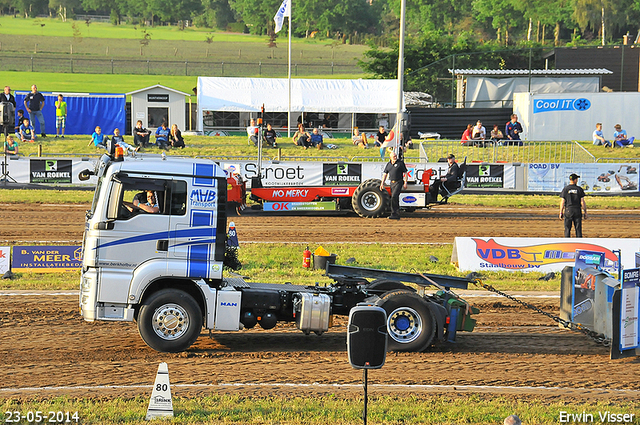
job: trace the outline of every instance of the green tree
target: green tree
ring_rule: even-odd
[[[48,6],[50,10],[53,10],[56,15],[60,17],[63,22],[66,22],[68,15],[72,15],[75,9],[79,8],[81,4],[79,0],[49,0]]]
[[[602,37],[602,30],[605,34],[605,38],[612,38],[606,35],[612,30],[622,28],[627,22],[627,11],[633,8],[633,4],[635,0],[574,0],[574,12],[573,17],[583,31],[589,28],[595,31]]]
[[[229,5],[234,12],[241,17],[242,21],[248,26],[251,33],[261,35],[267,33],[269,28],[273,28],[273,18],[282,2],[281,0],[229,0]],[[287,20],[284,25],[288,25]]]
[[[510,37],[511,30],[515,28],[521,28],[526,27],[524,18],[522,13],[517,7],[519,0],[473,0],[472,7],[476,19],[491,23],[492,28],[496,30],[496,40],[502,44],[507,45],[511,42]]]

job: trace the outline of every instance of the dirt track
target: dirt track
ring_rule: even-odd
[[[17,390],[21,388],[111,385],[128,387],[115,389],[66,389],[69,395],[104,397],[140,394],[147,395],[159,361],[168,361],[174,395],[187,395],[226,392],[249,394],[320,393],[361,395],[361,372],[350,368],[346,353],[345,320],[337,320],[337,326],[323,336],[305,335],[290,327],[280,325],[273,331],[253,330],[234,333],[214,333],[212,340],[204,333],[188,352],[179,354],[160,354],[145,346],[132,323],[85,323],[78,315],[78,301],[75,295],[0,295],[0,327],[2,331],[0,350],[0,397],[59,396],[59,390]],[[476,332],[460,335],[458,343],[440,345],[425,353],[390,353],[384,368],[369,374],[370,384],[441,385],[446,387],[371,387],[374,393],[433,393],[455,395],[477,392],[535,399],[561,399],[570,402],[592,399],[637,400],[640,395],[640,360],[609,361],[607,348],[598,345],[581,335],[558,329],[548,318],[534,314],[506,300],[469,297],[470,301],[481,309]],[[388,220],[366,220],[355,217],[255,217],[243,216],[234,218],[242,241],[389,241],[393,235],[407,242],[452,242],[454,235],[477,236],[559,236],[563,227],[554,209],[530,210],[482,210],[445,206],[436,210],[411,214],[392,227]],[[0,241],[80,241],[86,206],[29,206],[3,205],[0,214]],[[636,212],[592,211],[592,218],[585,223],[585,237],[631,237],[630,231],[640,229],[640,219]],[[557,311],[558,298],[535,298],[531,301],[547,310]],[[287,384],[318,384],[302,388],[276,385]]]

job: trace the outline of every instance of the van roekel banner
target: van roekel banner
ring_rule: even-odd
[[[30,159],[30,183],[72,183],[72,160],[47,159]]]
[[[574,266],[577,250],[585,250],[603,252],[604,256],[603,270],[612,273],[617,273],[619,268],[618,259],[613,251],[620,250],[622,267],[632,267],[634,263],[634,257],[640,245],[640,239],[634,238],[625,239],[621,238],[585,238],[581,239],[561,238],[487,238],[455,237],[452,258],[452,262],[457,265],[460,271],[488,271],[557,272],[561,271],[566,266]]]
[[[81,246],[13,246],[12,263],[12,271],[35,272],[52,272],[75,271],[81,268],[82,264],[81,251]]]

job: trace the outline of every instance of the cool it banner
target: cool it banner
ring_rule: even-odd
[[[532,191],[547,191],[560,192],[569,183],[568,177],[572,172],[581,176],[577,184],[582,187],[584,191],[590,193],[637,192],[639,187],[638,164],[634,163],[602,164],[598,163],[533,163],[528,165],[528,171],[527,190]]]
[[[576,258],[576,250],[584,250],[595,251],[604,253],[604,264],[603,269],[611,273],[616,273],[618,269],[617,257],[612,251],[621,250],[621,261],[623,267],[633,267],[635,253],[640,245],[640,239],[605,238],[601,239],[541,238],[478,238],[456,237],[452,257],[452,263],[457,264],[459,271],[521,271],[525,272],[536,271],[540,272],[561,271],[566,266],[574,266]]]

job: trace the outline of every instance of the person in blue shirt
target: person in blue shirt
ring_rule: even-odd
[[[505,134],[506,138],[505,143],[507,145],[520,145],[524,144],[520,141],[520,135],[523,131],[522,125],[517,121],[518,118],[516,114],[512,114],[510,121],[506,123],[505,130]]]
[[[166,122],[162,122],[161,127],[158,127],[155,133],[156,140],[156,144],[159,148],[163,149],[168,150],[169,138],[169,134],[170,132],[167,126]]]
[[[19,126],[19,134],[21,142],[35,142],[36,137],[34,128],[30,124],[29,118],[24,117],[22,121],[23,124]]]
[[[104,139],[104,135],[101,132],[101,128],[100,126],[96,126],[94,132],[90,141],[89,141],[88,145],[94,144],[96,148],[100,148],[107,149],[106,143]]]
[[[613,127],[615,128],[614,137],[615,144],[621,147],[623,147],[628,146],[633,144],[634,138],[628,138],[626,130],[622,129],[621,124],[617,124]]]
[[[317,147],[320,151],[323,147],[323,137],[319,132],[318,128],[314,128],[312,134],[310,135],[310,139],[311,145]]]
[[[593,136],[593,144],[597,146],[598,146],[602,145],[606,147],[610,147],[612,146],[610,142],[605,139],[602,130],[602,123],[597,123],[596,125],[596,129],[593,133],[592,138]]]

